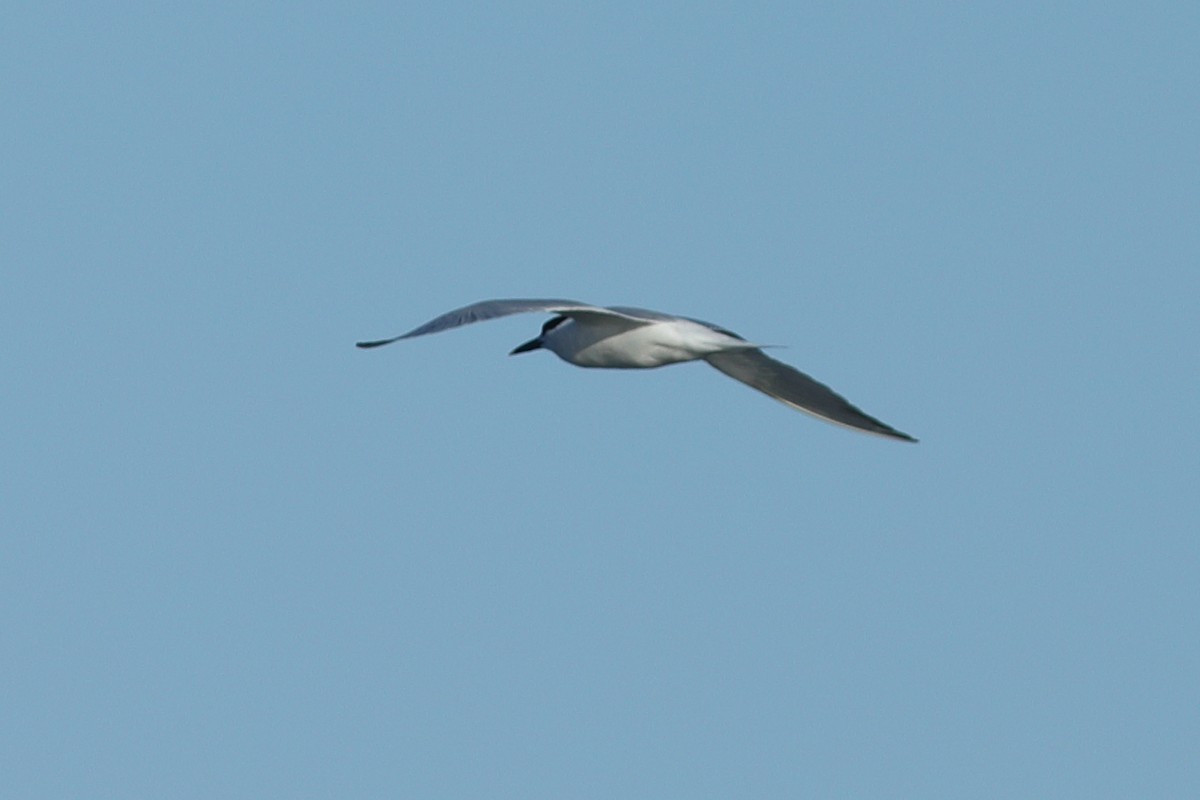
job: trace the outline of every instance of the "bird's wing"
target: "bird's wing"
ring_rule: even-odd
[[[399,340],[439,332],[464,325],[519,313],[538,312],[558,313],[568,315],[599,315],[621,318],[643,323],[652,321],[656,318],[641,316],[628,309],[611,309],[570,300],[554,299],[499,299],[478,302],[446,313],[404,334],[392,338],[357,343],[357,347],[366,348],[388,344]]]
[[[716,353],[706,357],[707,362],[723,373],[792,407],[831,422],[854,429],[913,442],[917,440],[866,414],[828,387],[790,366],[769,357],[758,349],[737,349]]]

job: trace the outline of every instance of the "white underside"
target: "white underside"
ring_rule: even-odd
[[[543,346],[571,364],[583,367],[612,368],[650,368],[699,359],[723,350],[752,348],[757,346],[689,320],[677,319],[638,324],[625,319],[596,315],[585,320],[569,319],[545,334]]]

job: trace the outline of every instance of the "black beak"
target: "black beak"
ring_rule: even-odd
[[[513,349],[509,354],[510,356],[542,348],[541,338],[539,337],[526,342]]]

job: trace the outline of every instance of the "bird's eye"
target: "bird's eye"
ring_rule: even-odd
[[[544,323],[542,327],[542,335],[544,335],[566,320],[566,316],[556,316]]]

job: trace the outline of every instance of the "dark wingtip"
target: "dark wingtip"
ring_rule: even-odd
[[[360,342],[356,342],[356,347],[365,349],[372,348],[387,344],[394,340],[383,340]]]

